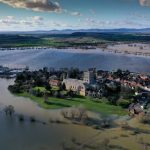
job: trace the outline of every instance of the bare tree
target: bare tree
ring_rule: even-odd
[[[11,105],[7,106],[4,108],[4,110],[6,114],[7,115],[12,116],[15,112],[14,107]]]
[[[79,121],[83,121],[83,119],[87,118],[87,111],[83,106],[79,106],[78,110],[79,114],[78,119],[79,117]]]
[[[67,118],[68,116],[68,111],[67,110],[63,110],[62,109],[61,114],[64,118]]]

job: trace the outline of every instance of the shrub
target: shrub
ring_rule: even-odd
[[[129,124],[125,121],[124,121],[120,123],[120,127],[125,130],[131,129],[130,128]]]
[[[36,122],[36,120],[33,116],[31,117],[30,118],[30,122]]]
[[[118,100],[117,105],[118,105],[124,108],[129,108],[127,107],[131,104],[130,100],[123,99],[119,99],[121,100]]]
[[[24,121],[24,116],[23,115],[19,115],[19,121],[22,122]]]
[[[102,119],[101,122],[101,127],[104,128],[110,128],[113,124],[112,120],[108,118],[104,119]]]

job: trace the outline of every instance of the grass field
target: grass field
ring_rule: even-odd
[[[42,92],[46,91],[45,87],[35,87],[34,90],[40,90]]]
[[[14,47],[25,47],[48,46],[58,48],[74,47],[91,46],[102,47],[110,43],[119,42],[148,42],[148,44],[150,40],[150,36],[148,34],[148,36],[144,34],[133,34],[113,33],[102,33],[96,32],[98,33],[92,33],[86,32],[84,33],[76,32],[72,34],[27,34],[17,34],[17,33],[13,35],[5,34],[1,34],[0,37],[0,43],[1,47],[7,47],[5,48]]]
[[[36,97],[30,94],[26,93],[20,93],[22,94],[17,94],[17,96],[20,96],[29,98],[34,101],[38,103],[39,105],[40,106],[47,109],[56,109],[68,107],[83,105],[85,108],[91,111],[98,112],[106,114],[114,114],[123,115],[127,114],[127,111],[119,106],[116,106],[108,104],[105,102],[96,102],[91,99],[87,97],[83,98],[75,98],[67,99],[63,99],[52,97],[51,96],[48,100],[49,104],[47,104],[45,103],[43,98],[39,97]],[[105,101],[105,99],[102,99],[102,101]]]

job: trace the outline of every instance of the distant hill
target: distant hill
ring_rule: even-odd
[[[4,31],[6,32],[0,31],[0,34],[71,34],[77,32],[85,32],[86,34],[86,32],[90,33],[88,32],[95,33],[141,33],[150,34],[150,28],[136,29],[124,28],[121,28],[117,29],[84,29],[74,30],[72,29],[58,30],[42,31],[43,30],[33,31]]]

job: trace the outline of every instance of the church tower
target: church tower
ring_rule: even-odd
[[[95,82],[95,78],[94,73],[93,71],[87,71],[85,72],[84,73],[83,80],[85,83],[92,84]]]

